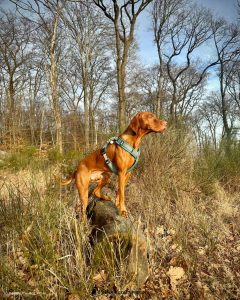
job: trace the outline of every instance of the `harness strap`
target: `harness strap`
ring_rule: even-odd
[[[105,144],[101,150],[101,152],[104,158],[105,162],[109,168],[114,174],[118,174],[118,171],[116,167],[108,157],[106,154],[106,149],[108,144]]]
[[[109,139],[107,143],[102,147],[101,152],[103,156],[105,161],[109,168],[113,173],[118,174],[118,171],[116,167],[106,154],[106,150],[108,145],[114,143],[114,142],[126,151],[131,155],[133,156],[135,160],[133,164],[128,170],[127,172],[131,172],[135,167],[137,164],[139,160],[140,153],[140,149],[136,150],[129,144],[125,141],[119,137],[111,137],[113,138]]]

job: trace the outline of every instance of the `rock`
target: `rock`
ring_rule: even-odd
[[[112,201],[107,201],[94,198],[90,203],[87,209],[87,215],[93,226],[90,238],[91,239],[91,243],[94,249],[94,258],[96,262],[103,261],[109,258],[108,269],[113,257],[114,259],[114,263],[113,268],[118,267],[123,264],[126,269],[126,277],[129,281],[129,286],[139,288],[144,284],[148,277],[149,273],[149,269],[147,257],[147,243],[138,222],[133,222],[119,215],[118,209]],[[109,271],[106,268],[105,271]]]

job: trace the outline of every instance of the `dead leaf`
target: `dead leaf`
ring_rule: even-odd
[[[162,226],[157,226],[156,230],[156,234],[159,235],[164,235],[165,231],[164,227]]]
[[[182,278],[183,277],[185,273],[183,268],[179,267],[174,267],[172,265],[167,273],[168,277],[169,275],[172,290],[175,291],[176,291],[177,283],[178,285],[178,280]]]
[[[169,297],[169,290],[167,289],[161,289],[161,296],[164,300],[165,299]]]
[[[177,264],[177,260],[178,262],[177,257],[173,257],[170,261],[169,264],[172,266],[176,266]]]
[[[67,299],[70,300],[80,300],[80,297],[78,295],[74,294],[70,294]]]
[[[98,287],[102,286],[107,279],[107,274],[106,276],[105,270],[101,270],[100,272],[96,274],[93,278],[93,280],[97,287]]]

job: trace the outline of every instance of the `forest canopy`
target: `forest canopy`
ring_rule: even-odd
[[[45,144],[50,144],[62,151],[68,147],[77,150],[86,149],[97,144],[109,134],[123,131],[131,118],[137,111],[151,111],[175,124],[182,123],[192,128],[198,145],[210,139],[215,147],[222,138],[231,138],[239,135],[240,97],[240,77],[239,68],[240,42],[239,19],[232,23],[216,16],[208,9],[185,0],[97,1],[37,0],[11,0],[11,9],[2,9],[0,21],[0,144],[3,149],[8,149],[22,143],[28,143],[40,148]],[[143,13],[150,20],[149,34],[153,36],[153,44],[157,53],[155,63],[150,66],[139,59],[139,48],[136,38],[136,32],[140,18]],[[218,81],[218,87],[210,93],[211,77]],[[239,2],[235,3],[239,13]]]

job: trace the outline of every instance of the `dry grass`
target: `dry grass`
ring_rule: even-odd
[[[222,175],[218,178],[204,158],[196,155],[196,150],[191,143],[192,137],[188,133],[171,130],[164,137],[150,136],[143,142],[141,161],[127,187],[127,208],[131,212],[130,218],[141,219],[143,229],[149,244],[149,262],[151,271],[149,279],[139,293],[135,294],[114,295],[115,299],[240,299],[240,217],[239,190],[232,187],[240,181],[235,172],[229,173],[227,186],[221,181]],[[53,165],[44,170],[25,169],[16,173],[7,169],[1,174],[0,183],[0,246],[0,298],[13,299],[64,299],[68,297],[78,299],[110,299],[110,296],[103,295],[96,297],[92,295],[97,277],[104,286],[99,286],[99,291],[125,290],[124,270],[114,270],[109,274],[102,270],[104,264],[94,257],[95,264],[90,264],[93,260],[93,254],[87,238],[91,228],[76,221],[72,206],[77,197],[74,188],[67,192],[59,189],[54,183],[52,175],[57,167]]]

